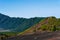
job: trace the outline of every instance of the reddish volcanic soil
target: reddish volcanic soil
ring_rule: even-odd
[[[30,35],[26,35],[20,36],[22,35],[18,36],[9,38],[6,40],[60,40],[60,31],[55,31],[57,32],[47,32],[39,33]]]

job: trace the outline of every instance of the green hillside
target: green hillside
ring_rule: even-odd
[[[22,32],[27,29],[29,28],[43,19],[45,18],[43,17],[37,17],[31,18],[27,19],[29,18],[24,18],[14,17],[10,17],[6,15],[4,15],[0,13],[0,29],[1,31],[0,32]]]
[[[46,22],[40,26],[40,29],[44,31],[55,31],[60,30],[60,18],[52,17],[48,17]]]

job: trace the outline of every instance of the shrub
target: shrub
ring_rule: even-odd
[[[43,25],[39,28],[42,28],[40,29],[44,31],[45,30],[47,30],[47,25]]]

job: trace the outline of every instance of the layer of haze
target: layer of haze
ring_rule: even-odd
[[[0,0],[0,13],[13,17],[22,17],[26,18],[35,17],[42,17],[53,16],[60,17],[60,0]]]

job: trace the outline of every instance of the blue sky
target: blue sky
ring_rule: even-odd
[[[0,13],[13,17],[22,17],[26,18],[35,17],[42,17],[53,16],[60,17],[60,0],[0,0]]]

